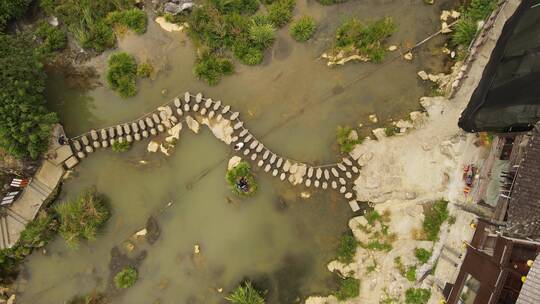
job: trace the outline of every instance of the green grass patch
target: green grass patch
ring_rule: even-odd
[[[351,138],[351,134],[354,130],[350,127],[346,127],[338,126],[336,132],[337,142],[342,153],[349,153],[353,150],[355,146],[362,143],[362,139],[355,139]]]
[[[242,161],[234,167],[228,170],[226,175],[226,179],[229,185],[232,189],[235,194],[242,196],[248,196],[253,194],[257,192],[258,186],[251,172],[251,168],[248,162]]]
[[[116,288],[120,289],[124,289],[132,287],[136,282],[138,278],[138,271],[133,267],[130,266],[125,268],[116,274],[114,278],[114,281]]]
[[[135,96],[137,93],[136,81],[137,75],[137,64],[134,57],[124,52],[120,52],[110,55],[108,62],[107,81],[110,88],[118,92],[120,96],[125,98]]]
[[[416,280],[416,274],[417,266],[415,265],[413,265],[408,267],[405,273],[405,277],[408,281],[413,282],[417,281]]]
[[[337,291],[335,291],[334,295],[339,301],[343,301],[349,299],[358,297],[360,289],[360,280],[356,279],[352,277],[348,277],[341,279],[340,284],[340,285]]]
[[[372,240],[368,242],[364,247],[369,250],[380,251],[384,251],[388,252],[392,250],[394,248],[393,247],[389,242],[385,241],[376,240]]]
[[[334,40],[333,54],[343,53],[347,56],[355,54],[364,57],[368,60],[377,63],[381,62],[384,58],[386,52],[384,42],[395,32],[396,28],[392,18],[387,17],[368,23],[363,23],[356,18],[352,18],[346,21],[337,29]]]
[[[107,15],[107,20],[109,24],[115,25],[119,25],[124,26],[138,34],[142,34],[146,32],[147,26],[147,16],[145,12],[137,8],[132,8],[127,10],[121,11],[116,11],[112,12]]]
[[[316,1],[323,5],[331,5],[343,3],[349,1],[347,0],[318,0]]]
[[[119,142],[121,141],[115,141],[112,145],[112,151],[117,152],[124,152],[128,151],[131,147],[131,143],[130,143],[126,141]]]
[[[291,24],[290,30],[290,34],[296,41],[300,42],[304,42],[310,39],[314,34],[316,30],[316,24],[314,18],[310,16],[302,16],[296,21]]]
[[[349,264],[353,262],[357,247],[358,247],[358,243],[354,236],[349,234],[346,234],[341,237],[337,250],[337,260],[345,264]]]
[[[448,219],[449,214],[447,209],[448,201],[440,200],[427,207],[425,207],[424,212],[423,230],[424,230],[427,240],[432,241],[437,241],[439,236],[440,228],[444,221]]]
[[[476,35],[478,28],[478,22],[486,19],[497,6],[497,0],[471,0],[469,6],[461,8],[461,16],[454,28],[452,35],[452,43],[463,48],[468,48]]]
[[[432,254],[432,252],[423,248],[415,248],[414,254],[418,261],[423,264],[427,263],[427,262],[430,258]]]
[[[386,137],[390,137],[395,135],[396,134],[400,133],[400,128],[395,126],[389,126],[384,128],[384,132],[386,136]]]
[[[59,51],[65,49],[67,42],[67,37],[64,31],[45,22],[40,22],[36,30],[35,34],[38,39],[40,43],[36,50],[38,54],[45,56],[54,52]]]
[[[154,70],[154,68],[152,64],[149,62],[148,61],[138,64],[137,69],[137,75],[138,77],[149,78],[152,74]]]
[[[232,292],[224,298],[229,302],[236,304],[264,304],[265,301],[262,295],[252,286],[251,282],[247,281],[239,286]]]
[[[233,73],[234,69],[232,62],[224,57],[218,56],[212,53],[208,52],[204,52],[197,60],[194,69],[194,73],[198,79],[204,80],[210,85],[216,85],[221,80],[224,75],[228,75]]]
[[[410,288],[406,290],[405,297],[405,303],[408,304],[426,304],[429,300],[431,296],[431,292],[429,289],[417,288]]]
[[[276,27],[281,27],[288,23],[292,20],[292,15],[295,5],[295,0],[277,0],[270,4],[267,8],[269,21],[273,23]]]
[[[94,189],[87,189],[76,198],[63,202],[57,204],[54,208],[58,216],[60,224],[59,230],[60,234],[65,240],[68,247],[72,249],[78,249],[81,240],[95,240],[99,230],[109,218],[110,213],[103,200]]]

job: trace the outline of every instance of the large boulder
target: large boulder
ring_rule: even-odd
[[[176,15],[186,10],[190,9],[194,6],[194,2],[189,0],[176,0],[169,2],[165,3],[165,4],[163,8],[165,13],[169,13],[175,15]]]

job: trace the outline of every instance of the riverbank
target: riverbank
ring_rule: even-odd
[[[431,297],[428,303],[438,303],[443,298],[442,291],[445,282],[452,282],[464,253],[463,244],[473,238],[475,215],[463,210],[469,208],[463,191],[462,168],[482,156],[489,147],[480,146],[477,134],[467,134],[458,128],[457,121],[468,102],[482,75],[485,66],[506,21],[516,9],[519,1],[507,1],[502,6],[496,19],[491,18],[486,24],[472,48],[470,58],[464,65],[458,65],[451,78],[451,85],[458,88],[452,98],[444,97],[421,98],[421,102],[426,114],[412,113],[413,128],[406,134],[389,137],[377,136],[378,140],[367,140],[350,153],[357,160],[362,169],[355,183],[355,190],[359,200],[372,202],[376,211],[382,214],[385,210],[390,212],[387,231],[396,235],[390,251],[379,251],[359,246],[352,264],[347,265],[334,261],[328,265],[329,271],[337,271],[344,275],[351,275],[361,280],[360,295],[346,303],[393,303],[404,299],[406,291],[412,288],[423,288],[430,291]],[[448,220],[442,224],[438,240],[434,242],[428,241],[420,234],[427,216],[428,206],[441,199],[448,201]],[[366,242],[366,217],[356,217],[348,223],[358,241]],[[431,257],[425,264],[419,263],[415,257],[415,248],[423,248],[431,251]],[[312,297],[305,303],[338,303],[337,298],[331,297]],[[400,268],[407,270],[405,275],[400,274]],[[461,83],[456,82],[461,77]]]

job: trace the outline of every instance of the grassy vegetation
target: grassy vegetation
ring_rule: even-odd
[[[439,236],[440,228],[444,221],[448,219],[449,214],[447,209],[448,201],[440,200],[425,208],[424,213],[423,230],[426,236],[427,240],[432,241],[437,241]]]
[[[67,38],[66,33],[62,30],[56,27],[54,27],[46,22],[40,22],[35,32],[36,36],[40,42],[40,45],[36,48],[36,52],[41,55],[46,55],[58,51],[65,49],[67,42]]]
[[[303,42],[308,40],[312,37],[316,30],[316,24],[314,18],[310,16],[303,16],[293,23],[290,28],[290,34],[296,41]]]
[[[469,6],[461,8],[461,16],[458,22],[455,26],[452,35],[452,42],[453,44],[462,48],[467,48],[473,40],[478,29],[478,22],[486,19],[497,5],[498,0],[471,0]]]
[[[145,78],[149,78],[152,74],[154,70],[154,68],[152,64],[150,62],[146,61],[139,64],[138,63],[137,70],[137,76]]]
[[[102,198],[92,189],[87,189],[75,199],[70,200],[57,204],[54,209],[58,215],[60,223],[59,231],[61,236],[65,239],[66,243],[70,248],[74,249],[78,248],[81,240],[94,240],[99,230],[107,220],[110,214],[108,209],[104,203]]]
[[[106,304],[110,303],[109,301],[104,294],[96,292],[92,292],[88,294],[76,296],[71,299],[66,303],[68,304]]]
[[[431,292],[429,289],[417,288],[410,288],[406,290],[405,297],[405,303],[408,304],[426,304],[431,296]]]
[[[132,267],[126,267],[115,275],[114,280],[114,281],[116,288],[120,289],[124,289],[132,287],[136,282],[138,278],[138,273],[136,269]]]
[[[377,63],[381,62],[384,58],[386,50],[383,44],[392,34],[397,29],[392,18],[388,17],[364,24],[355,17],[346,21],[337,29],[334,40],[333,54],[343,53],[347,56],[355,54],[364,57],[368,60]]]
[[[147,26],[147,16],[145,12],[137,8],[133,8],[128,10],[120,11],[116,11],[112,12],[107,15],[107,19],[108,23],[117,26],[122,26],[127,28],[138,34],[142,34],[146,32]]]
[[[340,301],[344,301],[344,300],[353,298],[358,297],[360,289],[360,281],[357,279],[350,277],[345,277],[347,278],[343,278],[340,282],[340,285],[338,289],[334,294],[335,297]]]
[[[118,92],[120,96],[125,98],[133,96],[137,94],[136,82],[137,72],[137,64],[134,57],[124,52],[120,52],[110,55],[108,62],[107,81],[110,88]]]
[[[357,247],[358,247],[358,243],[354,236],[347,234],[346,234],[341,237],[339,245],[337,251],[337,260],[345,264],[349,264],[353,262]]]
[[[122,24],[138,33],[144,32],[143,27],[146,28],[146,16],[144,12],[133,8],[134,0],[102,0],[98,1],[92,0],[40,0],[40,4],[44,11],[51,15],[58,17],[67,28],[75,37],[81,46],[86,49],[92,49],[98,52],[102,52],[107,49],[114,47],[116,42],[116,38],[113,29],[113,23]],[[129,10],[128,14],[123,12]]]
[[[351,138],[351,134],[354,130],[350,127],[346,127],[338,126],[336,132],[337,142],[342,153],[349,153],[353,150],[355,146],[362,143],[362,139],[355,139]]]
[[[369,250],[380,251],[384,251],[388,252],[392,250],[394,248],[393,247],[389,242],[377,240],[372,240],[367,243],[368,244],[361,246]]]
[[[316,1],[323,5],[330,5],[342,3],[349,1],[347,0],[318,0]]]
[[[359,242],[359,245],[363,248],[374,251],[385,251],[387,252],[393,249],[392,243],[396,240],[396,233],[389,233],[389,228],[388,224],[390,220],[390,214],[387,210],[382,214],[381,214],[375,210],[370,210],[365,213],[364,216],[368,224],[366,225],[359,225],[358,228],[365,232],[368,236],[369,241],[367,243]]]
[[[39,212],[35,219],[26,225],[25,230],[23,230],[17,243],[11,248],[0,250],[0,283],[6,283],[17,273],[20,262],[35,249],[45,246],[53,237],[57,229],[58,223],[52,216],[45,212]]]
[[[130,143],[126,141],[119,142],[121,141],[115,141],[112,145],[112,151],[117,152],[124,152],[128,151],[131,147],[131,143]]]
[[[257,191],[258,187],[256,182],[251,172],[250,164],[242,160],[239,164],[227,171],[226,179],[235,194],[243,196],[248,196],[253,194]],[[247,181],[247,192],[241,189],[238,184],[243,178],[246,183]]]
[[[395,134],[400,133],[400,128],[395,126],[387,126],[389,127],[385,127],[384,130],[385,135],[388,137],[394,136]]]
[[[8,22],[14,19],[21,17],[26,11],[29,5],[33,1],[29,0],[4,0],[0,2],[0,32],[3,31]]]
[[[264,50],[270,47],[275,39],[275,30],[290,21],[295,4],[293,0],[276,0],[266,6],[267,13],[260,12],[255,14],[259,9],[259,2],[255,0],[208,0],[193,9],[192,13],[183,20],[173,20],[177,22],[186,21],[189,25],[188,34],[198,47],[199,55],[193,73],[200,79],[212,85],[219,83],[223,76],[230,74],[234,71],[233,65],[226,54],[231,54],[244,64],[249,65],[256,65],[262,63],[264,56]]]
[[[432,254],[432,252],[423,248],[415,248],[415,253],[414,251],[415,256],[420,263],[423,264],[427,263]]]
[[[265,301],[262,295],[252,286],[251,282],[247,281],[239,286],[232,292],[224,298],[228,301],[235,304],[264,304]]]

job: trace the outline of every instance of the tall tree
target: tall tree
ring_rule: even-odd
[[[36,158],[46,150],[53,123],[57,122],[57,116],[46,109],[43,93],[45,84],[45,74],[41,63],[35,54],[33,41],[26,35],[11,36],[0,34],[0,140],[0,147],[4,149],[9,153],[20,158]]]

